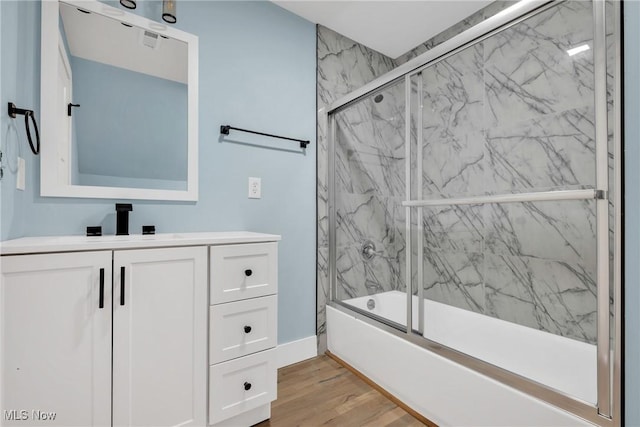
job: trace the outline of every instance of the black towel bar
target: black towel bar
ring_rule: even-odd
[[[265,136],[293,141],[300,143],[300,148],[306,148],[310,141],[293,138],[286,137],[272,134],[265,133],[238,128],[227,125],[220,125],[220,133],[224,135],[229,135],[230,130],[234,130],[249,133]]]

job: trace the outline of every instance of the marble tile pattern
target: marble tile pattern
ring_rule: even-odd
[[[422,79],[422,156],[412,147],[411,169],[422,161],[422,186],[417,186],[425,199],[494,194],[591,188],[595,185],[595,142],[592,2],[570,0],[559,4],[451,56],[429,68],[413,79]],[[426,298],[593,344],[596,340],[595,201],[564,201],[423,208],[422,234],[424,275],[422,286]],[[336,114],[336,205],[338,300],[396,289],[405,291],[405,212],[400,203],[405,197],[404,84],[382,89],[383,101],[374,102],[375,93]],[[325,334],[324,307],[328,298],[327,143],[322,107],[389,70],[509,6],[513,2],[496,2],[394,61],[318,26],[318,151],[318,336]],[[613,118],[613,35],[608,18],[608,108]],[[365,239],[375,243],[378,253],[372,260],[365,260],[359,252]],[[613,127],[609,128],[609,168],[613,178]],[[587,43],[592,49],[570,57],[566,50]],[[411,118],[412,140],[420,112],[416,109]],[[418,284],[414,265],[411,283]],[[410,252],[416,257],[415,245]]]
[[[335,198],[336,214],[337,278],[338,285],[336,296],[339,300],[404,288],[404,278],[399,267],[405,262],[404,217],[405,211],[401,205],[405,192],[405,128],[403,103],[404,97],[404,82],[386,88],[341,111],[336,114]],[[363,243],[370,241],[376,246],[376,256],[367,260],[361,253]]]
[[[617,191],[614,181],[615,177],[614,162],[614,145],[616,142],[616,138],[621,138],[621,135],[614,135],[615,106],[614,101],[616,83],[614,78],[616,62],[615,35],[614,31],[615,27],[615,3],[611,0],[605,1],[605,17],[607,56],[607,102],[608,124],[609,184],[609,233],[610,247],[615,248],[614,232],[615,220],[615,206],[614,201]],[[613,319],[615,298],[614,297],[614,271],[615,267],[614,254],[614,250],[610,250],[610,286],[611,336],[613,341],[614,333],[614,323]],[[617,7],[621,7],[619,2]]]
[[[329,297],[328,222],[328,161],[326,115],[325,107],[335,101],[396,67],[395,61],[327,28],[319,25],[317,29],[317,103],[318,107],[317,150],[317,223],[317,322],[318,350],[321,355],[326,349],[326,320],[325,307]],[[387,167],[401,167],[401,161],[391,156],[375,158],[376,148],[363,136],[361,141],[353,140],[351,149],[345,147],[340,166],[348,174],[353,173],[358,179],[342,181],[346,188],[350,182],[349,192],[354,195],[373,195],[377,182],[387,182],[390,189],[399,185],[386,171]],[[366,126],[371,126],[370,116],[365,116],[357,132],[369,132]],[[348,264],[348,259],[357,259],[352,253],[342,258],[342,265]],[[370,210],[379,205],[372,201]],[[373,107],[363,114],[373,114]],[[343,276],[348,278],[348,272]],[[365,282],[354,281],[361,284]]]
[[[567,53],[568,49],[587,44],[593,46],[593,14],[591,1],[569,1],[538,14],[487,39],[484,44],[485,104],[485,119],[487,127],[502,126],[508,124],[537,118],[546,115],[593,104],[593,49],[571,56]]]
[[[400,56],[394,59],[395,65],[400,65],[420,55],[445,41],[478,24],[484,20],[515,4],[519,0],[497,0],[471,15],[462,21],[454,25]]]
[[[389,58],[339,34],[323,26],[317,25],[317,67],[318,141],[317,188],[317,216],[318,220],[317,237],[318,252],[317,281],[317,329],[319,350],[322,354],[326,348],[326,326],[325,305],[329,297],[328,260],[328,163],[326,116],[325,107],[344,96],[430,48],[503,9],[513,2],[497,1],[463,21],[396,59]],[[389,188],[396,188],[400,185],[404,185],[404,179],[397,181],[398,174],[392,175],[385,171],[389,165],[390,169],[403,168],[403,153],[397,153],[375,157],[376,150],[387,148],[385,144],[365,150],[361,144],[357,150],[346,151],[342,157],[344,168],[341,176],[350,176],[352,171],[359,179],[341,181],[351,194],[369,194],[377,188],[375,183],[381,178]],[[401,99],[393,103],[387,101],[385,105],[400,112],[396,119],[404,119],[404,109]],[[401,281],[405,275],[404,271],[405,265],[403,261],[394,263],[399,265]],[[402,218],[395,218],[404,228],[404,218],[402,214]],[[404,256],[400,249],[396,249],[396,256]],[[403,283],[395,283],[395,288],[402,288]],[[386,223],[379,226],[385,229]],[[386,125],[378,120],[380,126]],[[376,114],[373,110],[367,114]],[[391,269],[391,263],[386,266]]]
[[[575,56],[567,55],[567,49],[585,44],[593,46],[593,20],[591,2],[564,2],[511,27],[423,71],[423,195],[426,199],[508,193],[595,188],[595,133],[593,48]],[[595,202],[567,201],[505,204],[424,209],[424,291],[428,298],[534,328],[591,343],[596,342],[596,231]]]

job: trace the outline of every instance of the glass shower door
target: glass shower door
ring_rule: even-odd
[[[609,303],[609,215],[606,197],[611,188],[608,182],[608,158],[613,157],[611,145],[607,153],[607,116],[598,110],[607,93],[603,90],[604,34],[594,33],[594,3],[568,0],[551,7],[429,65],[411,75],[411,121],[416,123],[416,138],[411,142],[411,188],[417,188],[403,205],[410,208],[416,249],[411,254],[416,273],[412,280],[417,315],[412,322],[412,329],[432,341],[512,372],[607,411],[605,376],[602,367],[609,356],[608,323],[597,316]]]
[[[406,265],[405,236],[405,210],[402,206],[406,191],[405,150],[405,91],[404,80],[400,80],[347,105],[333,115],[330,151],[330,224],[335,224],[330,230],[330,258],[335,260],[335,271],[331,271],[333,299],[361,312],[398,328],[406,328],[406,286],[404,278]]]
[[[448,45],[459,47],[446,53],[444,44],[425,54],[423,65],[399,77],[394,72],[368,93],[357,91],[329,112],[329,261],[332,302],[395,328],[384,329],[429,350],[594,423],[607,425],[619,419],[620,361],[620,267],[620,69],[615,53],[619,46],[619,4],[611,1],[551,1],[498,28],[495,23],[474,27],[480,29]]]

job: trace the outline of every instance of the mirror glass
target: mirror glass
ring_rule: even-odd
[[[41,74],[41,132],[42,136],[40,191],[42,196],[122,199],[198,201],[198,37],[162,23],[150,20],[96,0],[42,1]]]
[[[59,6],[58,99],[66,108],[59,108],[58,124],[62,124],[61,137],[57,139],[58,183],[79,186],[119,187],[168,190],[187,190],[188,166],[188,43],[124,22],[120,19],[93,12],[74,5],[60,2]]]

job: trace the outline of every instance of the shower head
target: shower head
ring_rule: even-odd
[[[384,99],[384,95],[380,94],[379,94],[374,97],[374,101],[375,103],[379,103]]]

